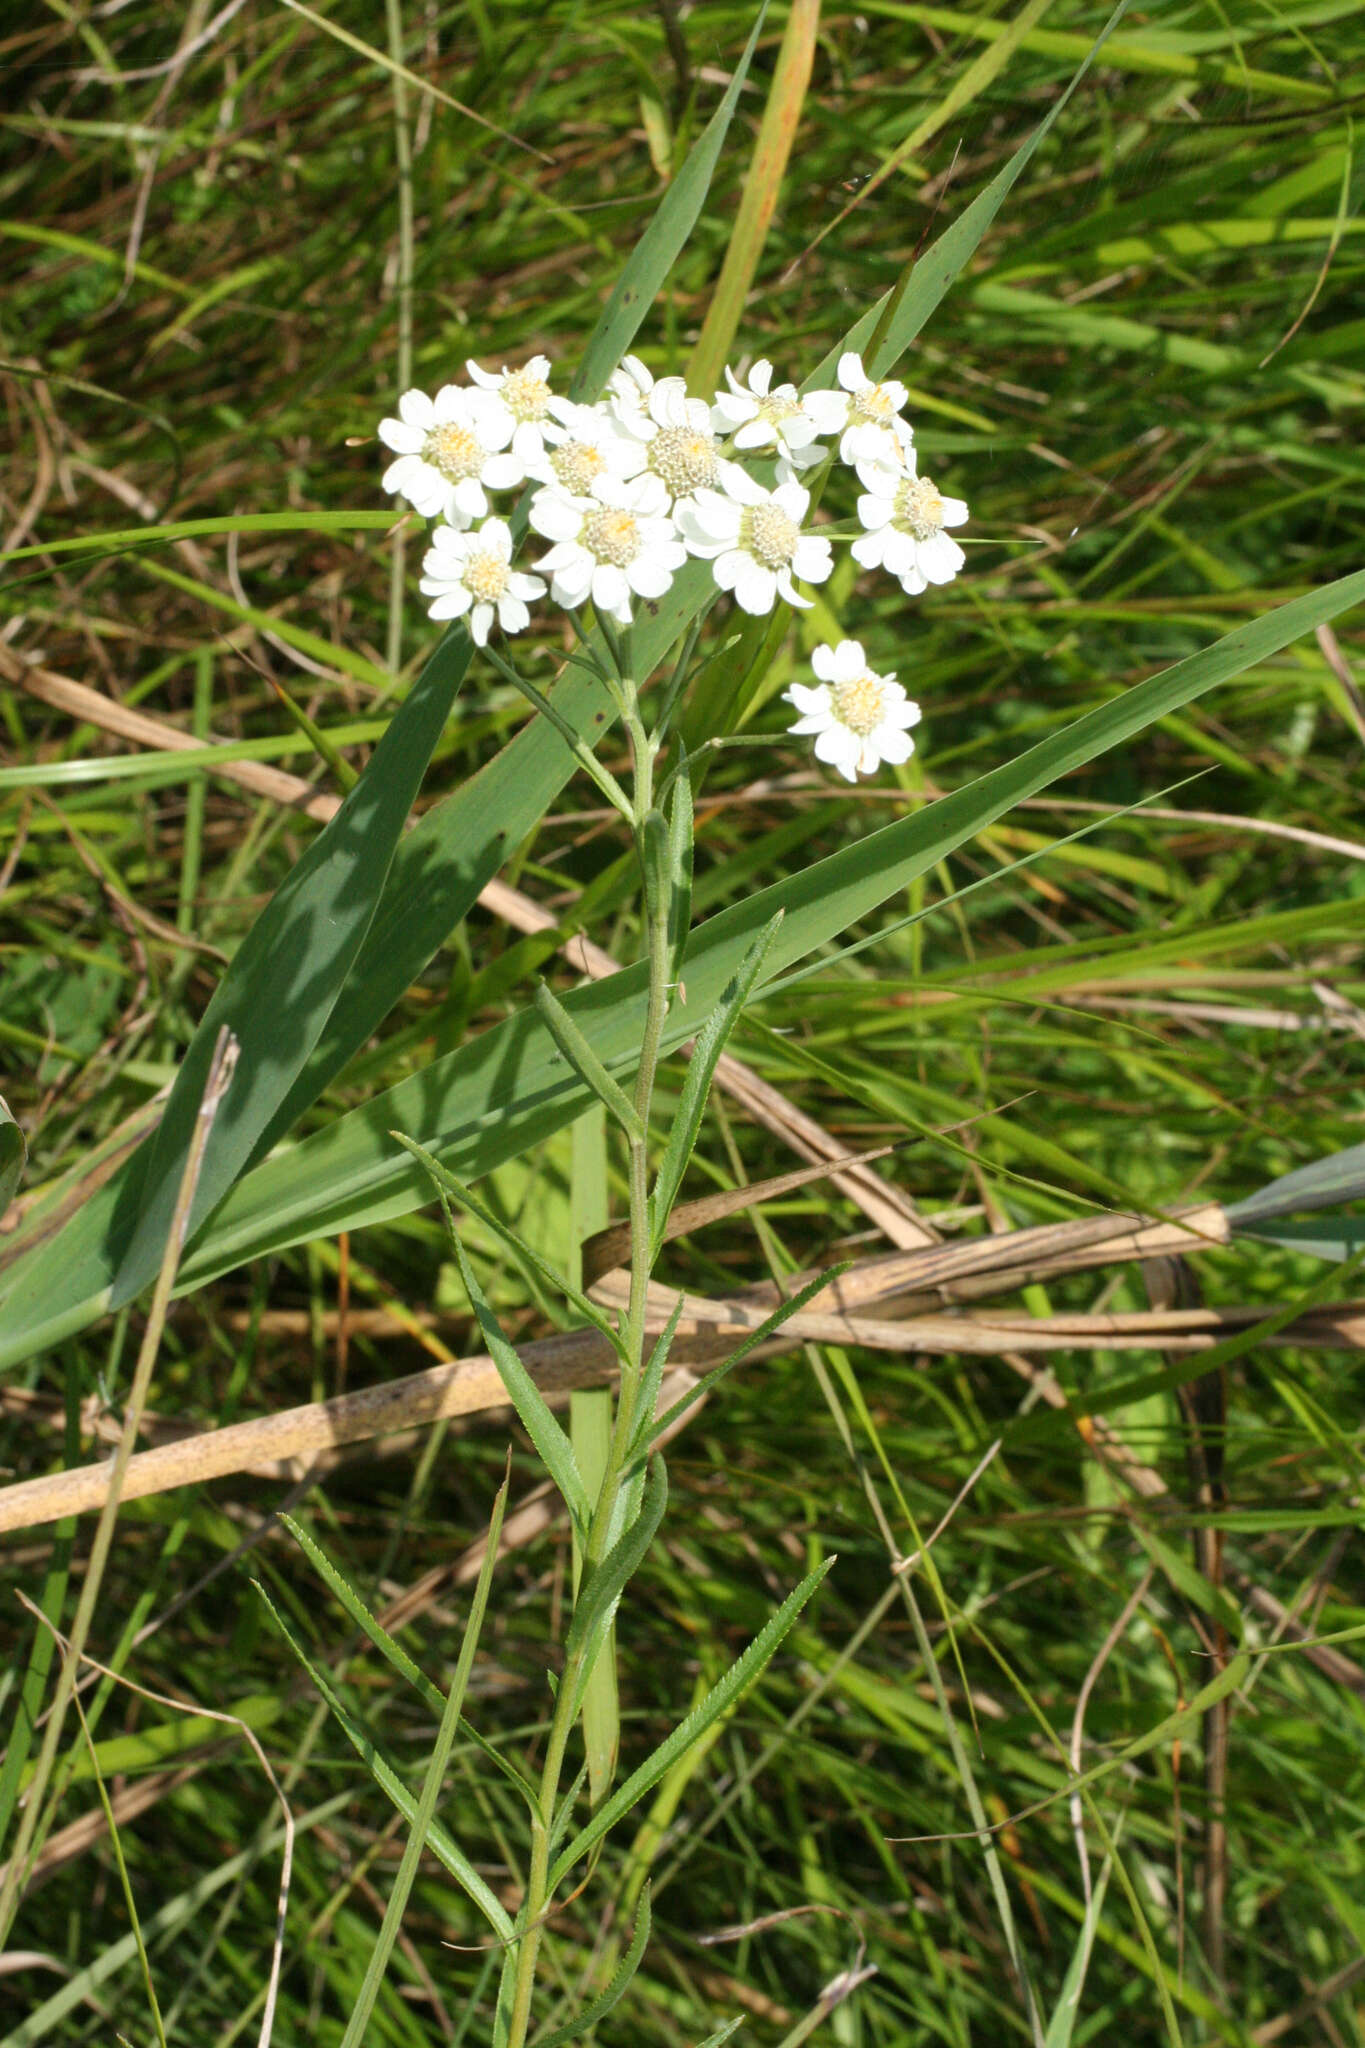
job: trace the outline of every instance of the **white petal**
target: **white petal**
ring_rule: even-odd
[[[861,751],[861,745],[857,737],[845,727],[836,724],[816,737],[813,750],[816,758],[834,767],[850,782],[856,781],[857,764]]]
[[[941,523],[946,527],[954,527],[966,522],[968,515],[967,503],[959,499],[946,497],[941,499]]]
[[[735,432],[734,441],[736,448],[743,449],[759,448],[772,445],[775,438],[774,431],[770,423],[758,418],[751,418]]]
[[[748,555],[740,553],[738,557],[738,568],[733,586],[735,598],[740,607],[753,616],[765,615],[773,611],[779,585],[779,580],[772,570],[765,568]]]
[[[806,717],[829,709],[829,692],[826,686],[813,687],[793,682],[784,693],[784,698]],[[817,648],[811,664],[815,666],[817,657],[830,651],[826,648]],[[817,666],[817,673],[821,672]]]
[[[470,616],[470,629],[472,638],[477,646],[482,647],[486,645],[493,618],[493,606],[485,602],[475,606]]]
[[[851,543],[850,552],[855,561],[865,568],[874,569],[883,565],[884,555],[884,536],[880,533],[865,533]]]
[[[377,431],[380,441],[394,452],[402,454],[417,454],[425,442],[425,430],[397,419],[386,418],[380,422]]]
[[[452,503],[463,516],[466,523],[484,518],[489,510],[488,501],[482,484],[477,478],[465,478],[452,486],[450,493]]]
[[[833,560],[831,543],[826,538],[804,534],[797,542],[792,554],[791,565],[793,573],[803,581],[818,583],[827,579],[832,574]]]
[[[811,664],[815,673],[827,683],[837,680],[837,656],[835,648],[827,644],[822,644],[815,649],[811,657]]]
[[[607,609],[615,614],[623,603],[629,605],[630,587],[625,571],[617,565],[609,563],[599,563],[594,571],[591,585],[594,604]]]
[[[791,573],[784,569],[777,573],[777,589],[786,602],[796,608],[811,609],[814,601],[801,595],[795,588]]]
[[[409,426],[425,430],[435,422],[435,411],[432,400],[425,392],[414,388],[403,393],[398,402],[398,409],[401,420]]]
[[[831,680],[842,683],[854,681],[868,671],[869,666],[862,644],[854,640],[842,639],[833,651],[831,666]]]
[[[547,539],[563,542],[575,539],[583,526],[584,508],[554,487],[549,487],[533,495],[529,510],[529,521],[534,530]]]
[[[802,523],[809,508],[811,493],[794,480],[782,483],[772,493],[773,500],[784,514],[798,526]]]
[[[655,599],[663,595],[670,586],[673,579],[673,570],[656,557],[643,553],[631,563],[625,573],[630,586],[638,595],[648,599]]]
[[[868,494],[859,496],[857,503],[857,517],[866,531],[876,531],[888,525],[894,515],[894,505],[889,498]]]
[[[803,402],[807,417],[811,420],[819,434],[832,435],[843,427],[848,415],[849,401],[846,393],[823,390],[807,394]]]
[[[508,490],[517,488],[525,479],[525,464],[511,452],[504,454],[495,454],[483,465],[482,478],[489,488],[497,490]]]
[[[505,595],[498,601],[497,610],[499,624],[504,633],[511,634],[523,631],[529,622],[530,614],[525,604],[517,596]]]
[[[539,576],[521,572],[512,572],[508,577],[507,594],[502,603],[512,599],[519,601],[529,601],[537,599],[544,595],[546,587],[544,580]]]
[[[871,380],[864,368],[860,353],[848,350],[840,357],[837,369],[838,381],[845,391],[856,394],[870,388]]]
[[[465,366],[468,375],[476,385],[487,389],[498,390],[503,382],[503,374],[489,372],[482,369],[475,361],[467,359]]]
[[[461,587],[449,591],[436,598],[429,608],[429,616],[438,620],[463,616],[469,609],[472,601],[469,593]]]
[[[914,742],[906,732],[884,726],[878,726],[873,738],[882,760],[897,766],[909,759],[914,751]]]
[[[918,545],[918,569],[929,582],[940,585],[951,581],[965,563],[965,552],[946,534],[941,532]]]

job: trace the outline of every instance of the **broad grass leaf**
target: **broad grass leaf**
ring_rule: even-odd
[[[217,1036],[227,1026],[241,1046],[237,1067],[206,1146],[186,1237],[221,1201],[291,1091],[352,972],[383,892],[395,848],[469,662],[470,639],[463,628],[446,636],[395,717],[361,778],[254,924],[208,1005],[179,1071],[142,1173],[135,1178],[138,1213],[113,1279],[112,1305],[127,1301],[152,1279],[161,1259]]]
[[[0,1216],[4,1213],[17,1191],[26,1163],[26,1145],[22,1129],[13,1117],[4,1101],[0,1097]]]
[[[1250,1196],[1226,1209],[1235,1230],[1303,1212],[1359,1199],[1365,1195],[1365,1143],[1325,1157],[1271,1181]]]

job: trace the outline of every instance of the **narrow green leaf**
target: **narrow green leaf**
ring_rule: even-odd
[[[665,194],[655,214],[619,278],[586,351],[570,393],[575,399],[589,401],[597,399],[608,377],[629,348],[652,303],[668,277],[701,212],[760,34],[766,12],[766,0],[758,10],[749,39],[716,111]]]
[[[548,1892],[552,1895],[573,1868],[722,1714],[738,1699],[768,1663],[802,1611],[835,1563],[833,1556],[820,1564],[796,1587],[732,1667],[559,1854],[549,1875]]]
[[[1227,1207],[1227,1215],[1235,1230],[1294,1214],[1356,1200],[1365,1195],[1365,1143],[1322,1158],[1271,1181],[1243,1200]]]
[[[1075,1949],[1045,2035],[1044,2048],[1070,2048],[1090,1959],[1114,1861],[1116,1850],[1107,1855],[1087,1906]]]
[[[604,1334],[622,1357],[626,1354],[613,1320],[547,1258],[507,1224],[486,1202],[423,1147],[397,1130],[389,1134],[425,1167],[435,1185],[505,1242],[518,1261],[533,1271],[557,1293],[562,1294],[581,1315]]]
[[[774,1335],[817,1294],[825,1289],[849,1269],[850,1261],[844,1261],[817,1274],[792,1296],[783,1302],[749,1334],[727,1358],[706,1374],[661,1416],[645,1425],[631,1455],[639,1455],[638,1446],[656,1441],[759,1346]],[[680,1296],[670,1323],[674,1328],[683,1303]]]
[[[649,1890],[647,1885],[643,1891],[629,1945],[606,1990],[594,2001],[582,2010],[573,2021],[536,2040],[532,2048],[565,2048],[567,2044],[581,2037],[617,2005],[637,1972],[647,1946],[651,1929],[651,1914]]]
[[[493,1505],[483,1559],[467,1619],[456,1668],[426,1768],[409,1835],[380,1928],[349,2017],[340,2048],[360,2048],[401,1924],[418,1866],[432,1828],[455,1736],[462,1723],[462,1709],[489,1597],[510,1481],[504,1478]]]
[[[694,808],[689,766],[685,743],[679,733],[679,758],[672,789],[669,819],[669,851],[670,885],[668,902],[669,978],[675,985],[680,978],[690,930],[694,845]]]
[[[587,1038],[546,984],[541,982],[535,993],[535,1006],[561,1054],[635,1143],[644,1138],[644,1125],[633,1104],[596,1054]]]
[[[594,1649],[610,1627],[625,1587],[646,1558],[666,1511],[668,1495],[666,1468],[662,1457],[655,1458],[638,1518],[622,1533],[600,1564],[588,1576],[576,1602],[566,1644],[566,1661],[580,1656],[587,1661],[580,1684],[580,1694],[590,1672]]]
[[[585,1490],[570,1441],[513,1346],[506,1337],[475,1276],[461,1242],[452,1230],[453,1243],[464,1284],[491,1356],[518,1415],[542,1461],[561,1494],[581,1535],[586,1531],[590,1512]]]
[[[913,342],[974,253],[1003,204],[1125,12],[1129,0],[1121,0],[1045,118],[988,186],[913,264],[911,271],[864,315],[805,382],[802,389],[817,389],[834,384],[839,356],[847,350],[870,350],[864,364],[870,376],[884,378]]]
[[[676,1113],[672,1121],[650,1200],[651,1231],[655,1256],[663,1242],[667,1221],[697,1140],[716,1064],[752,990],[781,923],[782,913],[778,912],[750,946],[737,972],[697,1036]]]
[[[316,1665],[257,1579],[251,1583],[286,1641],[377,1784],[411,1826],[417,1816],[417,1802],[377,1744],[341,1701],[324,1672]],[[499,1940],[510,1941],[515,1936],[511,1920],[497,1898],[440,1822],[431,1821],[426,1844],[483,1913]]]
[[[345,1611],[400,1677],[416,1690],[438,1716],[445,1710],[445,1696],[379,1621],[309,1531],[293,1517],[284,1512],[279,1517]],[[538,1810],[538,1795],[533,1785],[501,1750],[487,1741],[468,1721],[461,1723],[465,1735],[527,1800],[531,1811]]]

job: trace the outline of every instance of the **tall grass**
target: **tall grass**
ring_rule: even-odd
[[[733,1374],[670,1449],[671,1508],[619,1626],[622,1769],[634,1768],[814,1567],[839,1560],[763,1678],[653,1792],[545,1931],[547,2030],[607,1987],[650,1879],[652,1943],[599,2040],[701,2041],[736,2014],[755,2041],[1140,2040],[1359,2041],[1362,1671],[1353,1645],[1300,1646],[1359,1626],[1360,1319],[1310,1320],[1353,1286],[1275,1219],[1173,1266],[1017,1272],[997,1307],[1115,1318],[1043,1353],[876,1349],[821,1334]],[[298,866],[319,827],[289,793],[178,762],[153,729],[94,727],[72,685],[336,797],[388,728],[434,643],[379,506],[374,420],[392,405],[409,314],[414,381],[545,349],[576,363],[629,254],[733,76],[753,10],[635,11],[549,0],[539,9],[96,9],[7,28],[0,332],[11,439],[2,479],[7,563],[0,659],[0,1090],[28,1140],[25,1193],[0,1252],[32,1244],[69,1176],[122,1158],[259,911]],[[925,466],[972,501],[969,573],[914,607],[843,570],[745,693],[713,695],[738,744],[714,753],[698,799],[693,918],[731,911],[970,783],[1225,635],[1362,567],[1355,9],[1304,2],[1256,14],[1176,7],[1121,22],[903,365]],[[1357,1138],[1362,1104],[1359,624],[1323,623],[976,833],[854,927],[739,1025],[732,1050],[849,1151],[904,1146],[875,1167],[948,1242],[1108,1212],[1237,1200]],[[265,1745],[297,1823],[274,2039],[342,2040],[402,1863],[407,1826],[271,1623],[256,1578],[335,1699],[419,1801],[441,1710],[376,1651],[275,1516],[282,1501],[443,1695],[455,1673],[510,1431],[503,1417],[450,1424],[315,1475],[249,1474],[124,1505],[88,1645],[105,1667],[64,1739],[66,1792],[0,1974],[1,2041],[255,2040],[271,1982],[281,1823],[271,1782],[201,1709],[228,1708]],[[1071,0],[1017,18],[878,0],[822,21],[794,148],[743,313],[740,345],[799,374],[981,194],[1070,83],[1106,16]],[[349,1233],[263,1240],[170,1310],[149,1396],[150,1434],[262,1416],[482,1348],[437,1213],[411,1205]],[[556,922],[539,936],[473,910],[296,1123],[297,1138],[408,1082],[527,1003],[537,973],[572,989],[576,928],[635,958],[634,880],[623,832],[581,778],[492,863]],[[511,1506],[465,1712],[500,1753],[537,1756],[573,1550],[515,1430]],[[854,627],[926,707],[916,759],[850,798],[811,766],[776,699],[810,645]],[[486,2041],[501,1958],[438,1860],[418,1864],[365,2039]],[[78,1462],[117,1434],[145,1321],[84,1313],[3,1383],[7,1477]],[[811,1182],[670,1245],[667,1279],[712,1296],[888,1246],[843,1180]],[[768,18],[703,210],[638,341],[656,371],[688,369],[726,260],[788,13]],[[561,1264],[601,1222],[597,1144],[579,1126],[480,1182],[502,1221]],[[508,1912],[523,1883],[516,1791],[459,1730],[436,1814]],[[422,812],[498,757],[526,706],[480,666],[434,746]],[[0,1804],[12,1809],[60,1651],[12,1600]],[[790,1146],[719,1095],[685,1196],[785,1173]],[[90,1541],[74,1521],[15,1540],[10,1578],[68,1630]],[[1297,1316],[1286,1338],[1162,1348],[1124,1319],[1160,1305]],[[473,1218],[467,1242],[478,1284],[514,1338],[541,1338],[559,1311]],[[219,520],[243,528],[145,545],[138,527]],[[663,1069],[663,1128],[686,1069]]]

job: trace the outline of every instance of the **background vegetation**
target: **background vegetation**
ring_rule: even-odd
[[[694,2041],[741,2012],[745,2039],[960,2044],[1030,2037],[1011,1949],[1054,2012],[1111,1836],[1121,1834],[1072,2040],[1362,2042],[1365,1671],[1346,1653],[1270,1657],[1230,1703],[1127,1754],[1224,1668],[1228,1646],[1360,1623],[1361,1369],[1349,1326],[1328,1346],[1244,1345],[1196,1400],[1173,1384],[1184,1358],[1117,1344],[1020,1361],[808,1346],[733,1376],[672,1450],[672,1507],[621,1631],[626,1756],[645,1751],[819,1557],[840,1561],[768,1675],[555,1924],[552,1954],[566,2000],[600,1987],[646,1868],[654,1868],[654,1945],[602,2043]],[[375,422],[402,386],[409,273],[412,382],[545,350],[571,367],[624,259],[735,65],[751,8],[535,4],[156,5],[79,4],[7,19],[0,217],[6,547],[215,515],[317,512],[312,529],[28,558],[8,569],[0,647],[0,1071],[42,1189],[110,1141],[170,1077],[222,966],[315,829],[303,812],[82,721],[67,682],[335,790],[300,710],[358,765],[434,640],[414,591],[416,543],[325,527],[326,512],[381,507]],[[986,768],[1239,623],[1361,564],[1361,273],[1354,126],[1365,30],[1351,0],[1233,8],[1191,0],[1129,15],[904,367],[924,467],[972,506],[969,573],[916,601],[838,577],[711,772],[699,814],[697,913],[726,904]],[[976,1118],[951,1144],[924,1137],[879,1168],[947,1235],[1240,1196],[1360,1135],[1365,850],[1358,828],[1361,630],[1354,618],[1277,656],[992,830],[912,892],[877,945],[764,1002],[736,1050],[851,1150]],[[282,1483],[240,1479],[127,1507],[92,1648],[143,1687],[239,1715],[257,1731],[299,1820],[277,2041],[339,2041],[403,1843],[400,1819],[339,1733],[247,1583],[259,1576],[355,1714],[419,1777],[434,1715],[358,1638],[274,1517]],[[1054,103],[1106,19],[1083,0],[969,10],[869,0],[824,14],[796,147],[740,338],[799,377],[989,179]],[[279,1806],[240,1737],[107,1684],[87,1704],[170,2040],[254,2040],[274,1933]],[[200,1427],[275,1410],[479,1347],[430,1212],[245,1267],[175,1308],[151,1393],[157,1416]],[[476,912],[307,1121],[322,1123],[504,1015],[580,923],[632,958],[620,837],[581,778],[502,873],[559,921],[538,940]],[[488,1422],[329,1469],[293,1506],[443,1685],[461,1640],[460,1572],[501,1476],[508,1430]],[[154,2038],[108,1832],[80,1745],[66,1807],[12,1941],[28,1958],[0,1978],[3,2045]],[[896,668],[926,713],[916,760],[850,796],[815,769],[772,694],[845,608],[881,668]],[[492,1965],[459,1892],[424,1865],[368,2038],[396,2044],[484,2040]],[[535,1516],[498,1575],[469,1709],[493,1741],[544,1722],[546,1618],[569,1569],[564,1528]],[[139,1326],[126,1312],[6,1381],[0,1463],[19,1478],[80,1455],[81,1422],[118,1408]],[[669,1277],[713,1291],[884,1243],[845,1197],[820,1183],[674,1247]],[[655,371],[685,368],[729,242],[786,10],[773,12],[703,216],[641,341]],[[1301,1251],[1241,1240],[1173,1276],[1211,1304],[1291,1305],[1331,1273]],[[492,1180],[503,1213],[557,1254],[582,1234],[567,1138]],[[525,719],[515,693],[476,667],[423,790],[424,807],[463,782]],[[443,1812],[491,1883],[514,1894],[506,1787],[458,1746]],[[792,1152],[732,1106],[714,1114],[690,1192],[785,1171]],[[68,1524],[12,1548],[8,1574],[59,1619],[85,1538]],[[1035,1283],[1013,1299],[1036,1314],[1148,1307],[1142,1269]],[[545,1306],[476,1234],[481,1276],[519,1334],[542,1332]],[[1085,1874],[1064,1791],[1074,1722],[1078,1756],[1100,1765]],[[8,1596],[7,1723],[47,1637]],[[888,1587],[887,1563],[937,1531],[917,1610]],[[993,1866],[970,1834],[975,1802],[997,1826]]]

